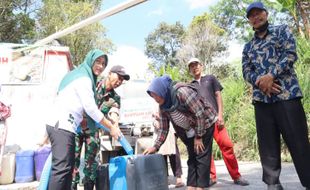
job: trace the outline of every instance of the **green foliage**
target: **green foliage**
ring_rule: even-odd
[[[19,43],[31,41],[35,34],[35,20],[30,17],[30,13],[37,7],[34,6],[32,1],[22,0],[2,0],[0,3],[0,42]]]
[[[298,36],[297,41],[297,48],[298,58],[299,58],[295,65],[296,72],[299,80],[299,83],[301,87],[303,94],[303,98],[302,100],[305,111],[307,117],[308,125],[309,127],[310,121],[310,76],[310,41],[304,38]]]
[[[150,64],[152,64],[154,68],[158,69],[162,66],[176,66],[178,62],[176,58],[177,51],[180,49],[183,36],[185,32],[183,25],[180,24],[180,22],[175,22],[177,23],[171,25],[164,22],[163,22],[158,25],[158,26],[154,31],[149,34],[145,40],[146,46],[145,54],[151,59],[154,61]]]
[[[221,81],[224,88],[222,92],[223,101],[224,107],[224,115],[225,125],[234,144],[234,150],[236,155],[239,159],[246,160],[257,160],[259,159],[257,151],[257,143],[256,130],[254,118],[254,111],[253,107],[251,103],[251,95],[249,86],[244,82],[242,78],[236,77],[227,77]],[[222,156],[217,144],[214,141],[213,148],[214,158],[218,159]]]
[[[246,17],[246,9],[249,4],[253,2],[253,0],[231,0],[229,1],[225,0],[220,0],[215,6],[210,7],[210,14],[213,20],[217,25],[225,30],[230,39],[237,39],[243,42],[248,41],[252,38],[253,34],[252,29],[248,23],[248,19]],[[268,9],[269,17],[269,21],[272,23],[278,23],[291,25],[293,19],[290,15],[286,14],[281,14],[279,4],[275,2],[267,0],[261,0]]]
[[[98,12],[98,8],[97,1],[78,1],[74,2],[63,0],[45,0],[42,8],[38,14],[39,16],[40,30],[39,34],[40,38],[44,38],[54,33],[62,30],[91,16],[92,16]],[[65,45],[70,47],[70,51],[73,56],[73,63],[76,65],[80,64],[83,60],[88,51],[92,49],[97,48],[102,50],[108,53],[113,50],[113,45],[111,41],[106,38],[106,31],[104,27],[99,23],[95,23],[88,26],[78,30],[70,34],[65,36],[60,39],[61,43]]]
[[[185,74],[184,72],[183,74],[178,66],[174,66],[174,67],[169,65],[167,66],[162,65],[159,69],[153,67],[155,66],[151,64],[149,64],[149,69],[156,75],[154,76],[159,76],[168,75],[173,79],[171,80],[180,81],[189,81],[191,78],[187,71]]]
[[[214,57],[218,56],[227,49],[226,43],[225,41],[226,39],[224,35],[225,31],[212,22],[211,18],[209,14],[205,13],[205,14],[199,16],[195,16],[192,21],[187,31],[184,39],[182,42],[182,48],[178,52],[177,56],[179,61],[184,64],[181,64],[183,70],[187,70],[187,64],[188,60],[192,57],[198,57],[206,69],[208,65],[210,66]]]

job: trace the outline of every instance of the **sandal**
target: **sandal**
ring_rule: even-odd
[[[179,188],[184,186],[186,185],[182,182],[178,182],[175,184],[175,188]]]

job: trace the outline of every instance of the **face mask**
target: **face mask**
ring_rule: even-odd
[[[266,23],[260,27],[258,28],[254,28],[253,26],[253,30],[257,33],[261,33],[267,30],[267,29],[269,25],[268,21],[266,21]]]

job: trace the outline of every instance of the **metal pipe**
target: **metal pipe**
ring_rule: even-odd
[[[129,1],[122,3],[103,12],[101,12],[84,20],[69,27],[61,31],[55,33],[41,40],[37,41],[34,45],[35,46],[41,46],[46,44],[54,40],[62,37],[79,29],[91,24],[108,17],[120,12],[137,5],[146,1],[148,0],[129,0]]]

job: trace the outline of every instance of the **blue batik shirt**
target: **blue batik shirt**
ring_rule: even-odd
[[[273,103],[278,101],[294,99],[295,98],[302,97],[302,93],[298,81],[296,74],[293,67],[294,62],[297,60],[296,47],[295,40],[287,25],[274,26],[270,25],[267,30],[267,34],[264,38],[260,38],[255,35],[252,40],[245,45],[242,54],[242,70],[244,79],[253,86],[253,102]],[[258,78],[268,73],[272,74],[276,83],[280,85],[283,88],[279,94],[273,94],[269,97],[261,91],[255,83]]]

